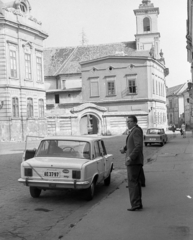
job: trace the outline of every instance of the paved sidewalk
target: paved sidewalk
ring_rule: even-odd
[[[187,138],[183,138],[179,135],[172,139],[169,143],[162,147],[152,162],[144,166],[147,182],[147,186],[143,189],[143,201],[144,209],[141,211],[130,212],[126,209],[130,207],[128,191],[125,187],[126,182],[121,185],[117,190],[90,210],[71,230],[68,235],[65,235],[65,240],[97,240],[101,239],[108,240],[181,240],[193,240],[193,151],[193,139],[191,135],[187,133]]]

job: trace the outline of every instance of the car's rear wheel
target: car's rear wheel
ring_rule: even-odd
[[[111,172],[108,177],[104,180],[104,184],[105,186],[109,186],[111,182]]]
[[[40,189],[36,187],[30,187],[30,193],[33,198],[38,198],[39,197],[41,193],[41,189]]]
[[[145,145],[146,147],[148,143],[145,143]]]
[[[93,181],[88,189],[86,189],[86,200],[89,201],[93,199],[95,191],[95,182]]]

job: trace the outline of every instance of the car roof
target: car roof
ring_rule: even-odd
[[[75,136],[67,135],[68,136],[64,135],[62,136],[52,136],[46,137],[43,139],[41,140],[68,140],[83,141],[87,141],[91,142],[95,140],[101,140],[101,137],[97,136],[90,135],[92,136],[84,135],[79,135]]]

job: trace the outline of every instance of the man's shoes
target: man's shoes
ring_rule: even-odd
[[[129,209],[126,210],[130,211],[134,211],[143,209],[143,206],[141,205],[137,207],[133,207]]]

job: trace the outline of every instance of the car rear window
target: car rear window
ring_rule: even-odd
[[[40,145],[36,154],[36,157],[56,157],[73,158],[90,159],[90,143],[85,141],[64,140],[63,140],[43,140],[40,144]]]
[[[165,132],[161,129],[148,129],[147,132],[147,134],[162,134]]]

